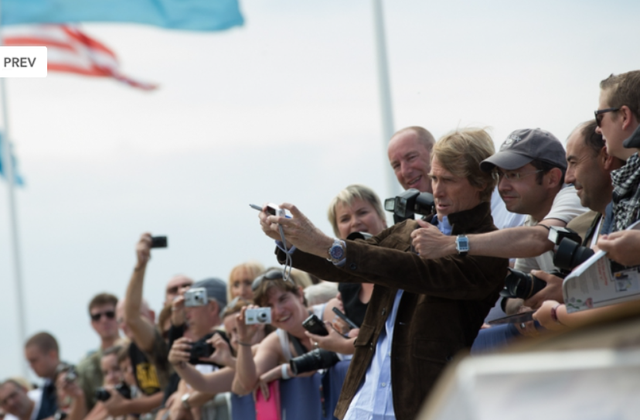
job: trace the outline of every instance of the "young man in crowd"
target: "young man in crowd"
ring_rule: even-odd
[[[59,352],[59,347],[56,339],[50,333],[42,332],[34,335],[28,339],[25,345],[25,356],[30,366],[36,375],[45,380],[42,390],[41,400],[35,420],[41,420],[53,416],[58,409],[56,390],[55,384],[57,367],[60,363]]]
[[[100,344],[97,350],[92,352],[77,364],[77,371],[79,380],[79,384],[83,391],[85,396],[87,410],[90,411],[96,403],[95,391],[102,386],[103,380],[103,376],[100,367],[100,359],[104,350],[113,346],[119,338],[118,326],[116,320],[116,306],[118,302],[118,298],[112,294],[106,293],[100,293],[92,298],[88,306],[91,326],[100,338]]]

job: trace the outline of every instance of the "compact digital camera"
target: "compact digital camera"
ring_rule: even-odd
[[[191,288],[184,293],[185,307],[194,307],[203,306],[208,303],[208,299],[207,292],[205,288]]]
[[[271,313],[271,308],[265,307],[258,308],[250,308],[245,311],[245,325],[262,324],[269,324],[272,322]]]

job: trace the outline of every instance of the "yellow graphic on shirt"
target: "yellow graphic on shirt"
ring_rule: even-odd
[[[148,395],[152,394],[160,390],[160,385],[157,373],[155,366],[154,366],[149,363],[141,363],[136,365],[136,377],[138,385],[143,392]]]

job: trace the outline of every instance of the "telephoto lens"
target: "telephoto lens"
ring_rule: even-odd
[[[505,284],[504,288],[500,293],[501,296],[511,298],[516,298],[527,299],[536,294],[546,286],[546,282],[530,274],[524,273],[520,271],[508,268],[509,272],[505,279]]]
[[[340,360],[335,352],[318,348],[290,360],[290,367],[292,372],[296,375],[303,373],[332,367]]]
[[[568,238],[563,238],[560,243],[556,248],[553,261],[555,266],[565,271],[569,272],[592,256],[594,252],[592,249],[582,246],[578,243]]]

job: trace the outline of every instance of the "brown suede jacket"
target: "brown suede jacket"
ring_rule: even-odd
[[[343,418],[371,362],[379,335],[391,310],[398,289],[404,290],[396,317],[392,345],[391,375],[394,409],[397,420],[413,420],[448,361],[460,350],[471,346],[485,317],[496,301],[503,286],[508,264],[508,259],[471,256],[453,256],[432,260],[423,259],[412,251],[410,233],[420,227],[415,220],[409,220],[396,225],[365,241],[347,241],[346,263],[340,268],[325,259],[298,251],[293,253],[293,265],[325,280],[339,282],[367,282],[376,284],[362,326],[355,342],[356,349],[334,415]],[[489,232],[495,230],[491,216],[489,203],[483,203],[472,209],[449,215],[453,235]],[[277,250],[279,261],[284,262],[284,254]]]

